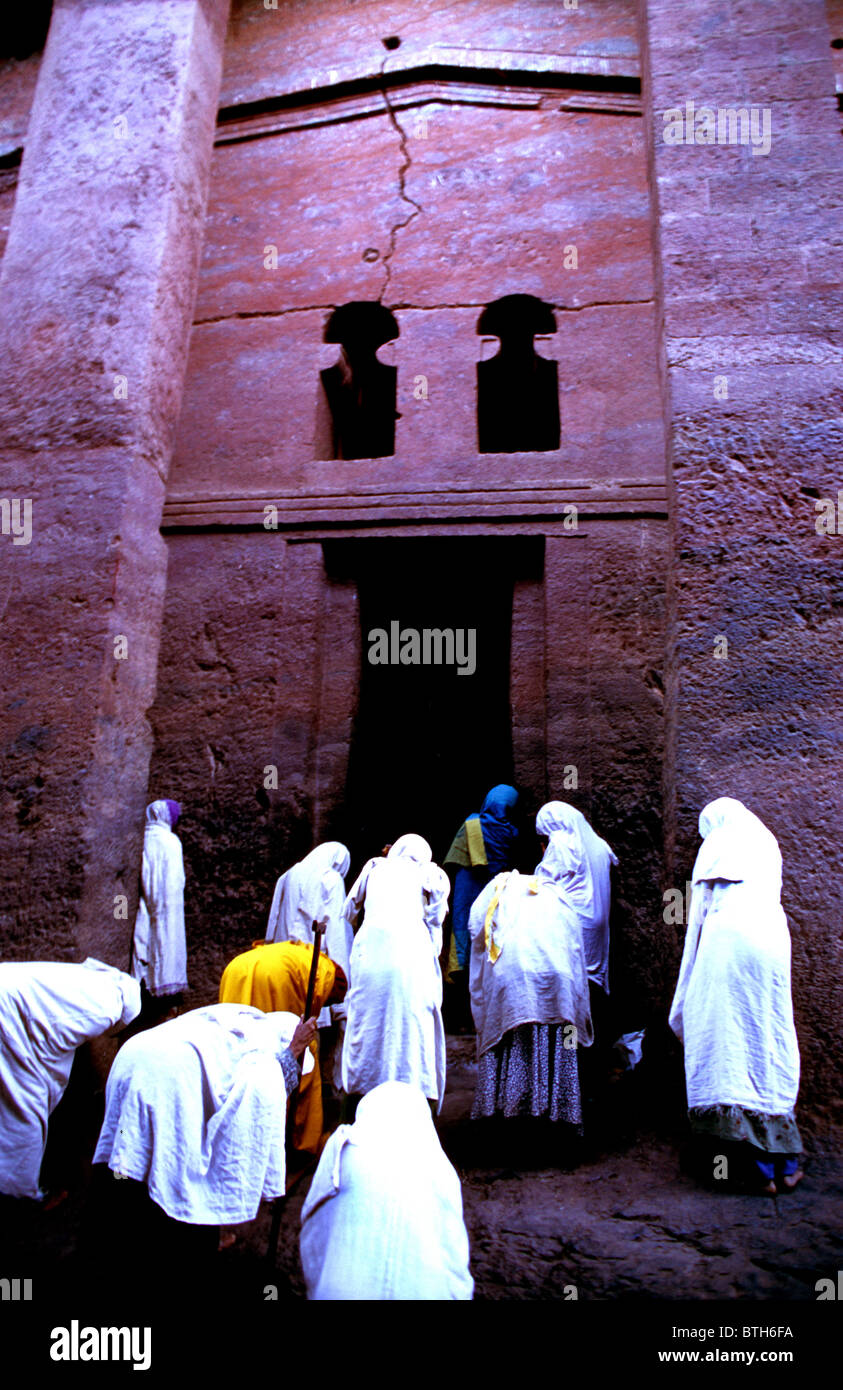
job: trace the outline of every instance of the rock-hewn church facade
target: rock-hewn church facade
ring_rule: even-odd
[[[262,931],[274,876],[322,837],[344,838],[358,861],[408,829],[427,835],[437,856],[492,782],[512,779],[533,808],[552,795],[578,804],[619,854],[613,971],[620,1012],[632,1027],[663,1021],[678,965],[683,923],[664,903],[685,895],[701,806],[718,794],[740,797],[775,831],[783,852],[805,1104],[821,1123],[833,1118],[843,1062],[837,1031],[843,975],[840,757],[843,744],[843,441],[841,437],[841,3],[821,0],[639,0],[233,0],[55,0],[44,52],[19,45],[0,66],[0,208],[4,246],[0,287],[2,719],[1,944],[8,958],[98,956],[123,966],[134,916],[144,804],[156,794],[183,802],[191,981],[197,1003],[212,999],[224,960]],[[373,631],[387,634],[389,659],[370,661]],[[447,644],[474,634],[461,666]]]

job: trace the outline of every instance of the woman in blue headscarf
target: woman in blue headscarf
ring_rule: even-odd
[[[451,919],[458,966],[462,971],[467,968],[469,949],[468,919],[472,905],[486,884],[497,874],[512,868],[519,833],[512,819],[519,793],[509,784],[498,784],[488,793],[479,812],[468,817],[456,835],[443,863],[457,865],[452,903]]]

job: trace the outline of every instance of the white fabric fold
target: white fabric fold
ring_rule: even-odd
[[[564,879],[570,857],[563,837],[554,832],[534,879],[514,871],[499,875],[486,885],[472,907],[468,922],[471,940],[470,977],[471,1006],[477,1033],[478,1058],[498,1043],[506,1033],[525,1024],[572,1023],[576,1028],[577,1046],[590,1046],[593,1040],[585,956],[579,918],[565,896]],[[497,894],[498,900],[490,919],[492,941],[501,954],[491,961],[486,938],[486,917]]]
[[[261,1201],[283,1194],[285,1186],[285,1133],[287,1096],[280,1061],[298,1021],[293,1013],[265,1013],[247,1006],[218,1004],[197,1009],[131,1038],[118,1053],[107,1082],[105,1118],[93,1162],[105,1162],[117,1174],[146,1183],[151,1198],[173,1219],[199,1225],[236,1224],[253,1219]]]
[[[141,893],[133,936],[132,973],[156,997],[187,990],[187,971],[184,902],[185,878],[181,842],[171,829],[169,809],[166,800],[157,800],[147,807],[141,874]]]
[[[89,957],[83,965],[56,962],[0,963],[0,1192],[40,1200],[39,1173],[46,1143],[49,1116],[67,1087],[76,1047],[118,1024],[128,1025],[140,1011],[140,985],[125,973]]]
[[[684,1045],[687,1094],[689,1108],[729,1105],[780,1116],[792,1110],[798,1094],[800,1061],[791,1000],[791,946],[786,917],[780,903],[781,857],[775,837],[740,801],[722,797],[705,807],[699,821],[703,842],[694,865],[691,907],[680,972],[669,1018],[671,1028]]]
[[[559,843],[564,847],[565,864],[559,878],[559,890],[578,915],[582,933],[589,979],[609,993],[610,909],[611,903],[611,867],[619,862],[607,842],[597,835],[583,814],[573,806],[560,801],[553,801],[542,807],[536,818],[536,829],[539,835],[550,837],[553,833],[560,837]]]
[[[310,1300],[470,1300],[473,1292],[459,1178],[440,1146],[426,1099],[415,1086],[387,1081],[362,1098],[354,1125],[343,1125],[328,1139],[302,1211],[301,1259]]]
[[[344,971],[347,980],[350,976],[350,956],[353,943],[353,929],[343,913],[346,896],[344,880],[350,866],[349,850],[339,842],[328,842],[318,846],[277,880],[270,910],[265,940],[273,942],[298,941],[313,945],[313,922],[326,927],[322,950]],[[318,1022],[320,1027],[329,1027],[333,1021],[346,1018],[347,1008],[344,1002],[320,1010]]]
[[[342,1060],[343,1087],[349,1093],[367,1093],[389,1079],[413,1084],[441,1106],[444,1095],[446,1067],[444,1028],[441,1015],[442,983],[438,959],[450,885],[445,872],[431,861],[431,849],[421,837],[409,834],[396,841],[386,857],[369,860],[347,896],[344,915],[354,925],[365,907],[365,920],[354,941],[350,963],[351,986],[347,997],[348,1013]]]

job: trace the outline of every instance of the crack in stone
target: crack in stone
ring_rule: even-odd
[[[322,311],[329,310],[333,311],[337,306],[332,304],[316,304],[292,307],[285,309],[263,311],[259,310],[243,311],[235,311],[229,314],[212,315],[206,318],[194,319],[193,327],[240,319],[244,320],[281,317],[291,314]]]
[[[338,306],[327,304],[311,304],[276,310],[233,311],[229,314],[214,315],[193,320],[193,326],[203,326],[232,320],[269,319],[300,313],[332,311]],[[445,302],[432,305],[419,305],[406,302],[399,302],[389,305],[393,311],[436,312],[443,310],[481,310],[487,307],[486,301],[466,302]],[[553,305],[555,311],[562,314],[579,312],[597,307],[626,307],[636,305],[647,305],[655,302],[651,299],[637,300],[597,301],[575,306]],[[413,204],[419,210],[403,222],[399,223],[391,230],[389,258],[394,252],[394,240],[396,233],[424,210],[419,204]],[[388,273],[379,299],[381,303],[389,279]],[[384,265],[389,257],[384,256]]]
[[[390,230],[388,248],[382,259],[384,279],[377,302],[383,303],[391,278],[391,262],[397,247],[397,234],[423,212],[423,207],[406,192],[406,176],[412,164],[412,159],[409,151],[406,132],[398,120],[388,96],[385,81],[382,79],[381,92],[389,118],[399,138],[402,160],[398,173],[399,197],[413,209],[405,219],[393,225]],[[385,79],[385,67],[388,60],[388,54],[381,63],[381,78]]]
[[[710,1245],[710,1237],[689,1232],[679,1232],[650,1215],[637,1215],[618,1211],[611,1212],[611,1219],[633,1222],[637,1221],[657,1237],[661,1236],[668,1239],[676,1244],[688,1247],[709,1258],[730,1258],[735,1252],[725,1245],[716,1246]]]

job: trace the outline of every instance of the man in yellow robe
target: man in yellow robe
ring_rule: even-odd
[[[256,941],[250,950],[235,957],[226,967],[220,983],[220,1002],[249,1005],[265,1012],[288,1011],[301,1016],[305,1007],[313,946],[297,941],[275,942]],[[316,1039],[309,1045],[314,1058],[314,1068],[302,1077],[299,1087],[293,1131],[293,1146],[297,1151],[318,1154],[321,1148],[323,1127],[322,1087],[318,1056],[318,1043]],[[325,955],[320,955],[317,967],[312,1008],[315,1017],[325,1005],[342,1002],[348,985],[343,970]]]

